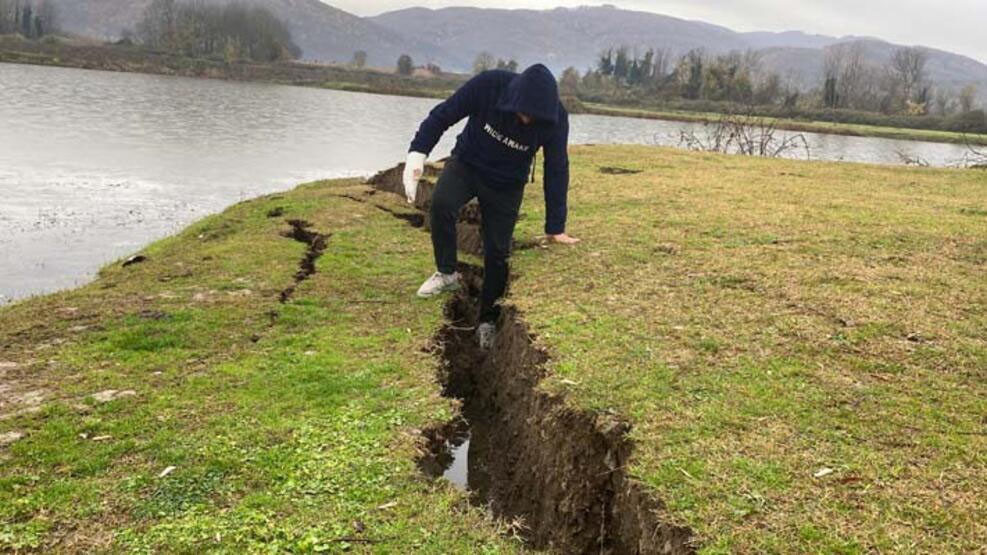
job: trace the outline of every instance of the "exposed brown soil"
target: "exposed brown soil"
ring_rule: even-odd
[[[482,282],[482,269],[461,263],[464,287],[446,306],[447,323],[436,335],[435,346],[441,361],[437,375],[445,396],[462,400],[462,416],[423,432],[426,451],[418,463],[425,473],[438,477],[452,462],[449,445],[470,436],[468,485],[474,501],[510,523],[520,523],[519,532],[533,548],[565,553],[629,553],[658,554],[695,552],[690,529],[664,523],[664,506],[628,475],[626,464],[633,450],[627,422],[615,416],[574,409],[563,397],[543,392],[537,385],[545,378],[548,355],[536,346],[519,312],[511,306],[503,310],[494,347],[488,353],[479,349],[474,334],[479,309],[478,298]],[[403,165],[377,175],[369,181],[377,190],[403,195],[401,180]],[[437,168],[430,168],[421,184],[416,208],[427,211]],[[479,240],[479,210],[468,205],[461,215],[460,226],[473,226]],[[482,241],[475,244],[482,255]]]
[[[625,168],[617,167],[601,167],[599,170],[600,173],[607,175],[632,175],[642,173],[642,170],[634,170]]]
[[[482,220],[478,203],[474,200],[462,208],[457,225],[457,243],[459,252],[483,257]],[[415,226],[430,230],[430,222],[427,216],[431,206],[431,197],[445,160],[436,165],[427,165],[424,176],[420,182],[414,207],[421,212],[421,225],[415,225],[419,220],[410,220],[408,215],[392,211],[383,206],[377,205],[380,209],[390,212],[396,217],[409,220]],[[377,191],[392,193],[404,197],[404,188],[402,180],[404,168],[404,163],[393,168],[380,172],[367,181]],[[537,242],[531,241],[515,242],[513,249],[524,250],[538,246]]]

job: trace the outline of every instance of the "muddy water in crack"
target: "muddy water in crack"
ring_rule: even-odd
[[[402,160],[417,125],[437,101],[283,86],[5,64],[0,66],[0,303],[87,282],[100,266],[242,199],[290,188],[302,181],[369,174]],[[895,163],[899,148],[938,165],[963,156],[962,148],[949,145],[810,135],[814,158]],[[627,143],[677,145],[680,130],[698,127],[682,123],[588,116],[572,117],[572,143]],[[439,145],[432,158],[446,156],[457,132],[454,128]]]

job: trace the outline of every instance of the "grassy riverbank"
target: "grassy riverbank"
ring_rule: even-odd
[[[665,506],[660,519],[691,529],[697,545],[708,552],[974,552],[987,541],[983,484],[987,476],[987,374],[987,241],[987,190],[982,173],[752,159],[639,147],[574,147],[570,230],[586,240],[578,247],[518,251],[511,300],[551,357],[540,390],[561,396],[570,410],[628,420],[634,450],[627,467]],[[343,179],[239,204],[141,252],[148,260],[125,267],[110,265],[89,286],[0,308],[0,550],[74,551],[341,550],[448,553],[521,551],[506,525],[492,522],[450,486],[421,477],[414,463],[423,448],[419,430],[452,420],[458,405],[441,397],[435,376],[438,354],[423,352],[442,323],[442,302],[414,300],[412,293],[431,266],[428,237],[385,211],[409,212],[402,200]],[[538,235],[544,212],[539,190],[530,188],[517,236],[525,241]]]
[[[422,444],[416,429],[451,418],[455,405],[440,397],[434,385],[435,361],[422,351],[441,322],[441,304],[412,302],[409,297],[430,261],[430,247],[398,221],[373,208],[341,200],[339,195],[365,189],[354,180],[302,187],[289,193],[242,204],[144,250],[149,261],[125,268],[112,264],[88,287],[16,304],[0,311],[0,438],[26,434],[0,451],[0,550],[88,552],[100,550],[200,552],[204,550],[313,552],[346,548],[443,553],[473,552],[475,547],[510,552],[515,545],[449,486],[422,478],[414,463]],[[305,219],[313,231],[329,235],[316,275],[295,286],[311,247],[282,234],[291,231],[288,219]],[[284,304],[279,300],[291,287],[297,287]]]

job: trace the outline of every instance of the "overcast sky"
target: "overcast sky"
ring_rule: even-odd
[[[416,6],[435,8],[453,6],[546,9],[562,6],[613,4],[622,8],[656,12],[687,19],[697,19],[743,31],[765,30],[770,31],[800,30],[812,33],[839,36],[850,35],[873,36],[905,45],[919,44],[965,54],[987,63],[987,0],[613,0],[607,1],[571,0],[324,0],[328,4],[359,15],[374,15],[387,11]]]

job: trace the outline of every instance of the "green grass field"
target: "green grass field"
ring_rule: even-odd
[[[699,550],[707,553],[886,552],[972,553],[987,545],[987,188],[984,172],[753,159],[643,147],[575,147],[573,153],[570,231],[585,240],[576,248],[528,249],[517,253],[511,299],[552,359],[541,389],[565,395],[574,409],[619,415],[631,424],[635,448],[628,470],[666,505],[662,519],[693,529]],[[491,519],[448,484],[421,476],[415,462],[423,447],[420,430],[452,419],[458,409],[435,384],[437,356],[425,350],[442,324],[442,301],[418,301],[413,291],[432,269],[429,237],[369,204],[340,197],[362,195],[367,188],[354,180],[317,183],[237,205],[143,251],[149,261],[124,268],[113,263],[89,286],[0,308],[0,551],[77,552],[253,552],[496,553],[524,551],[513,526]],[[304,220],[329,239],[315,271],[281,303],[282,292],[293,286],[307,245],[284,236],[290,219]],[[516,237],[530,240],[540,233],[544,209],[539,189],[531,186]],[[373,202],[407,211],[400,199],[379,193]]]

